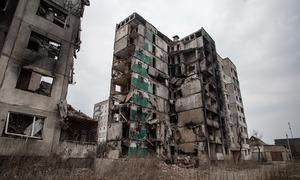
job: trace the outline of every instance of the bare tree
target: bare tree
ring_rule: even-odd
[[[237,131],[238,141],[237,139],[239,146],[239,151],[238,162],[242,161],[241,160],[242,155],[242,151],[243,145],[242,147],[243,143],[242,132],[240,127],[238,124]]]
[[[255,130],[252,130],[252,136],[256,137],[257,138],[262,139],[263,138],[263,134],[257,130],[253,129]]]
[[[253,146],[257,147],[258,151],[258,161],[261,161],[262,160],[261,155],[261,151],[260,147],[261,145],[260,140],[261,140],[263,136],[262,132],[261,134],[258,130],[252,130],[252,136],[256,138],[255,142],[252,143],[255,143],[251,145],[255,145]]]

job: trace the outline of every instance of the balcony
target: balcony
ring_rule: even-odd
[[[136,47],[134,43],[134,39],[129,37],[130,36],[126,36],[115,42],[114,49],[114,55],[119,58],[126,59],[131,56],[134,52],[135,48]]]

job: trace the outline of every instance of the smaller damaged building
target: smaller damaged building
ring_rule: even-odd
[[[226,154],[225,159],[232,159],[236,162],[240,160],[251,160],[251,155],[249,143],[248,132],[242,97],[239,82],[238,76],[237,69],[233,62],[228,58],[221,58],[218,54],[218,61],[220,70],[221,86],[222,88],[221,95],[223,99],[224,105],[222,106],[225,117],[224,125],[225,147]]]
[[[107,124],[108,120],[109,106],[109,101],[107,100],[94,104],[94,109],[93,118],[98,121],[98,142],[99,144],[104,143],[106,142],[107,134]]]
[[[61,131],[57,153],[63,157],[70,158],[78,158],[91,157],[95,156],[97,140],[97,133],[98,121],[89,117],[85,114],[81,112],[76,110],[70,105],[63,102],[59,104],[59,108],[61,115],[62,119],[61,123]],[[65,114],[66,108],[67,110]]]
[[[25,155],[48,156],[52,154],[61,153],[63,148],[68,156],[77,157],[75,156],[83,157],[82,152],[87,150],[80,147],[77,142],[88,142],[95,141],[95,133],[90,131],[96,131],[96,122],[90,118],[74,110],[71,106],[66,104],[66,98],[69,84],[73,84],[74,66],[74,60],[80,47],[81,39],[80,41],[81,21],[85,6],[89,5],[89,0],[1,0],[0,7],[0,103],[0,155]]]
[[[284,146],[285,147],[290,150],[291,156],[292,159],[299,160],[300,158],[300,138],[288,138],[284,139],[276,139],[274,140],[276,145]]]
[[[266,162],[277,162],[290,160],[289,153],[288,149],[283,146],[279,145],[271,145],[267,144],[260,139],[256,137],[252,136],[249,140],[250,147],[252,152],[252,160]]]

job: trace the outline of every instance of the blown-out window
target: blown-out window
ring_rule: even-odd
[[[63,28],[65,27],[66,22],[67,14],[55,7],[46,1],[42,0],[40,1],[40,5],[37,12],[37,15],[42,17],[46,19]]]
[[[54,60],[58,60],[60,51],[62,45],[59,43],[44,36],[35,32],[31,32],[31,34],[27,47],[27,49],[38,52]]]
[[[51,96],[52,87],[53,83],[53,78],[33,71],[28,69],[22,69],[19,75],[18,82],[17,80],[16,88],[38,94],[46,96]]]
[[[20,113],[9,112],[7,116],[4,134],[8,136],[32,138],[42,139],[43,127],[45,118],[33,115],[29,115]]]

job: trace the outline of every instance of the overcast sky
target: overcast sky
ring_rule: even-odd
[[[184,0],[91,0],[91,6],[86,8],[82,24],[82,41],[81,50],[75,63],[75,85],[71,85],[69,89],[68,102],[87,114],[92,115],[93,105],[98,102],[108,98],[109,93],[115,25],[134,12],[138,13],[151,23],[160,31],[170,37],[177,35],[183,37],[203,27],[215,41],[218,53],[223,57],[229,57],[237,66],[249,134],[250,136],[254,128],[263,134],[263,139],[267,142],[272,143],[274,138],[285,138],[286,133],[290,134],[287,123],[291,122],[294,137],[300,137],[300,121],[299,117],[300,111],[300,0],[294,0]]]

